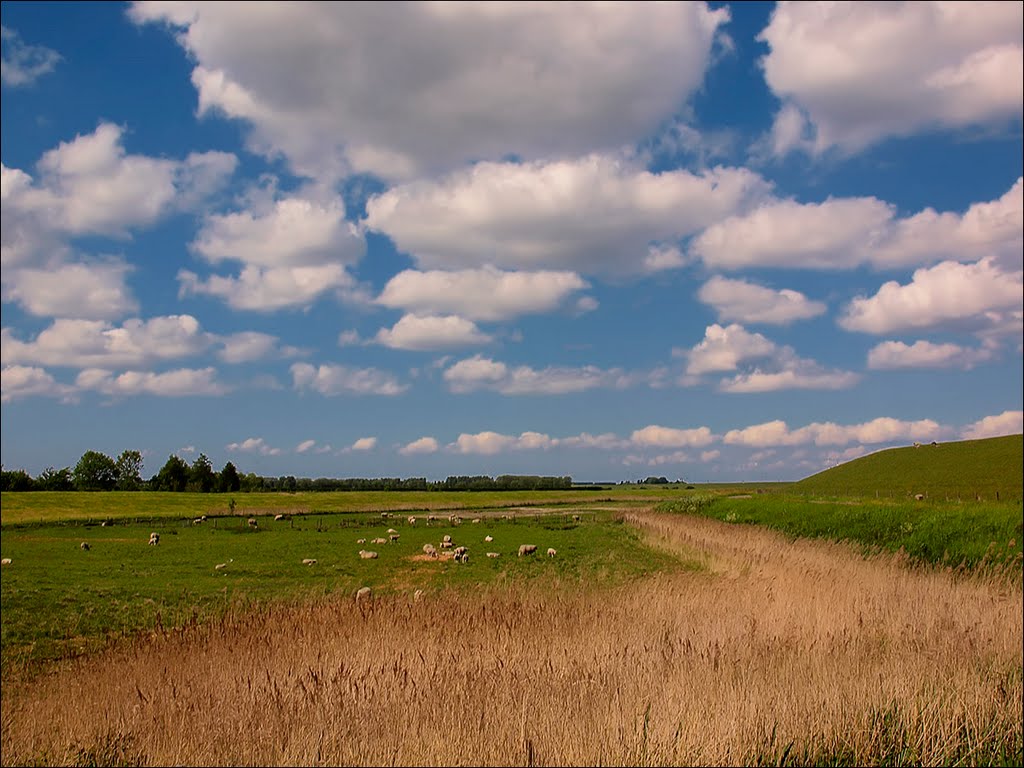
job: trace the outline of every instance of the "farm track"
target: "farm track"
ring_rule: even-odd
[[[843,544],[787,538],[763,529],[686,516],[631,511],[624,517],[656,546],[704,564],[703,571],[656,574],[613,590],[562,584],[500,584],[471,592],[436,592],[417,602],[404,594],[359,604],[345,598],[230,617],[219,624],[139,639],[133,647],[74,662],[30,685],[3,686],[2,763],[188,765],[511,765],[729,765],[764,761],[925,764],[1020,762],[1024,614],[1020,582],[998,576],[911,567],[898,556],[864,558]]]

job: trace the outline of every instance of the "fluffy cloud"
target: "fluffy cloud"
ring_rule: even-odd
[[[915,270],[911,283],[904,286],[894,281],[886,282],[873,297],[856,297],[845,309],[838,323],[846,330],[880,334],[904,330],[927,328],[947,324],[990,325],[993,319],[985,314],[1019,310],[1024,302],[1024,271],[1004,272],[991,257],[973,264],[944,262],[931,268]]]
[[[530,450],[547,449],[556,445],[558,441],[554,440],[545,434],[534,432],[525,432],[518,436],[505,435],[491,431],[485,431],[475,434],[461,433],[452,447],[456,452],[464,454],[492,455],[511,450]]]
[[[703,447],[713,442],[714,437],[707,427],[683,430],[655,425],[650,425],[633,432],[630,439],[632,443],[638,446],[673,447]]]
[[[0,402],[7,403],[24,397],[41,396],[55,397],[67,400],[73,399],[73,389],[64,385],[60,384],[47,372],[41,368],[32,366],[10,365],[5,365],[0,374]]]
[[[341,264],[327,264],[320,266],[267,268],[246,265],[237,278],[212,275],[205,282],[196,274],[187,270],[180,270],[177,277],[179,284],[179,298],[195,295],[207,295],[223,299],[231,308],[265,312],[289,308],[307,307],[323,295],[332,292],[341,299],[355,303],[363,303],[362,293],[351,276]]]
[[[762,63],[767,83],[790,114],[785,128],[775,127],[776,147],[780,154],[801,144],[793,113],[797,108],[814,128],[813,152],[819,153],[833,147],[852,153],[889,136],[904,136],[938,127],[954,129],[977,124],[995,124],[1021,117],[1024,62],[1024,47],[1019,36],[1024,17],[1020,3],[989,2],[972,4],[919,2],[908,5],[880,3],[820,4],[789,2],[777,4],[770,22],[759,37],[771,47]]]
[[[714,307],[721,321],[736,321],[750,323],[779,324],[784,325],[823,314],[826,310],[826,304],[808,299],[803,293],[785,289],[777,291],[741,280],[733,280],[721,277],[713,277],[703,285],[698,293],[699,300]]]
[[[524,365],[513,367],[478,355],[458,362],[445,370],[443,377],[452,392],[464,393],[482,389],[493,390],[506,395],[555,395],[579,392],[597,388],[624,388],[636,383],[637,377],[618,369],[601,369],[591,365],[579,368],[559,367],[536,369]]]
[[[312,452],[316,454],[321,454],[328,453],[333,449],[329,444],[322,445],[318,445],[316,440],[308,439],[298,444],[295,449],[295,453],[302,454]]]
[[[771,200],[750,212],[733,215],[708,227],[691,243],[691,252],[713,268],[783,267],[805,269],[849,269],[866,264],[882,269],[940,262],[944,259],[975,260],[991,255],[1019,263],[1024,234],[1024,183],[1019,179],[1000,199],[972,204],[965,213],[938,213],[930,208],[905,219],[896,218],[894,207],[875,198],[830,198],[820,203],[801,203],[791,200]]]
[[[250,147],[271,156],[282,152],[299,174],[336,180],[352,170],[394,179],[458,166],[466,161],[515,155],[526,158],[581,154],[596,149],[622,146],[647,135],[678,111],[702,82],[716,31],[730,18],[727,9],[710,10],[703,2],[612,7],[600,4],[451,4],[419,3],[381,8],[352,3],[264,6],[254,10],[228,4],[143,2],[132,5],[129,15],[138,22],[164,22],[184,28],[176,38],[196,62],[191,79],[198,92],[200,115],[216,111],[252,124]]]
[[[992,347],[973,349],[950,343],[937,344],[924,340],[919,340],[910,345],[896,341],[886,341],[875,346],[868,352],[867,363],[869,369],[930,368],[961,368],[968,369],[993,357],[994,351]]]
[[[0,27],[0,36],[2,36],[2,59],[0,59],[0,79],[5,86],[13,87],[30,85],[40,77],[52,71],[61,59],[60,54],[53,50],[42,46],[31,45],[24,42],[14,30],[7,27]]]
[[[791,431],[785,421],[777,420],[727,432],[722,440],[727,444],[760,447],[794,446],[813,443],[817,445],[842,445],[852,443],[885,443],[903,440],[932,440],[950,433],[950,429],[928,419],[910,422],[887,417],[881,417],[861,424],[842,426],[831,422],[815,423]]]
[[[486,267],[479,269],[448,271],[433,270],[429,271],[405,270],[391,278],[376,301],[381,305],[420,314],[438,314],[451,313],[476,321],[503,321],[527,314],[547,313],[557,309],[570,294],[590,287],[577,273],[565,271],[510,272]]]
[[[142,365],[199,354],[212,343],[214,337],[202,331],[197,320],[189,315],[173,315],[146,320],[130,319],[117,328],[101,321],[57,319],[31,342],[23,342],[14,337],[9,328],[3,328],[2,358],[4,363],[33,363],[51,366],[88,367],[122,367]]]
[[[311,390],[325,396],[350,395],[375,395],[392,396],[400,394],[408,388],[400,384],[392,374],[374,368],[356,369],[338,365],[325,364],[318,367],[305,363],[296,363],[289,368],[293,378],[293,385],[296,390]]]
[[[1000,414],[986,417],[963,428],[960,436],[964,439],[970,440],[1024,433],[1024,411],[1011,411],[1007,410]]]
[[[379,330],[375,338],[377,343],[391,348],[409,350],[433,350],[482,345],[490,342],[492,338],[481,332],[473,322],[454,315],[444,316],[423,316],[408,314],[402,317],[392,328]]]
[[[437,440],[432,437],[425,436],[420,438],[405,445],[398,450],[403,455],[417,455],[434,453],[438,451],[439,447]]]
[[[482,162],[437,181],[422,181],[394,187],[368,200],[365,226],[388,235],[422,267],[457,270],[489,264],[500,268],[529,270],[552,269],[584,273],[643,273],[655,268],[679,266],[683,261],[671,249],[671,243],[735,212],[767,192],[767,182],[745,169],[716,168],[698,176],[682,170],[651,173],[628,161],[607,155],[590,155],[579,159],[517,164]],[[658,245],[661,256],[651,259],[651,244]]]
[[[255,209],[220,215],[208,215],[191,248],[211,263],[218,263],[225,260],[238,260],[248,265],[269,268],[294,267],[322,265],[326,262],[355,263],[364,254],[365,242],[354,225],[346,221],[344,203],[337,197],[322,201],[297,197],[288,197],[258,205]]]
[[[263,437],[257,438],[249,438],[241,442],[230,443],[225,448],[230,452],[254,453],[265,456],[276,456],[282,453],[281,449],[272,447],[266,443]]]
[[[675,356],[685,356],[687,360],[687,374],[696,375],[713,372],[724,372],[736,370],[740,364],[748,360],[765,358],[774,354],[778,349],[776,345],[761,334],[749,332],[736,323],[725,327],[716,324],[706,327],[705,338],[689,351],[674,349]]]
[[[113,319],[138,310],[138,305],[126,283],[126,277],[133,268],[119,260],[108,260],[103,262],[69,263],[42,269],[5,269],[2,282],[2,295],[5,302],[17,303],[29,314],[45,317],[82,318],[92,320]]]
[[[373,450],[377,444],[377,437],[364,437],[356,440],[349,448],[352,451],[366,451]]]
[[[828,390],[845,389],[853,386],[861,379],[858,374],[846,371],[825,370],[812,361],[800,360],[787,369],[775,371],[764,371],[757,369],[747,373],[743,373],[722,381],[719,386],[721,391],[729,393],[757,393],[790,389],[819,389]]]
[[[144,371],[127,371],[118,375],[103,369],[91,368],[81,371],[76,378],[76,385],[79,389],[96,391],[113,396],[122,396],[150,395],[166,397],[201,396],[216,396],[224,394],[229,391],[228,387],[217,381],[215,368],[210,367],[200,369],[178,369],[159,373]]]

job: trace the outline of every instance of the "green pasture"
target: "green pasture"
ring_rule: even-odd
[[[906,499],[920,494],[933,501],[1021,501],[1024,484],[1024,434],[1002,437],[897,448],[881,451],[851,461],[804,479],[785,488],[784,492],[812,496],[848,497],[853,496],[883,499]]]
[[[665,502],[657,507],[662,511],[704,515],[730,523],[763,525],[796,537],[815,537],[856,542],[868,550],[903,551],[916,560],[939,565],[975,567],[985,564],[1007,564],[1016,561],[1018,572],[1022,556],[1024,517],[1020,503],[952,502],[928,500],[897,501],[856,498],[842,500],[814,499],[776,493],[729,496],[694,495],[687,499]]]
[[[578,505],[601,501],[628,503],[657,502],[687,493],[686,489],[652,486],[622,486],[603,490],[514,491],[453,492],[449,491],[374,491],[275,493],[185,493],[140,491],[132,492],[4,492],[0,498],[0,525],[51,523],[68,521],[135,520],[166,518],[189,519],[203,515],[231,515],[231,501],[235,501],[234,515],[294,512],[420,511],[434,509],[480,509],[527,505]]]
[[[68,654],[97,649],[112,638],[158,627],[169,628],[215,617],[228,610],[269,602],[333,594],[349,595],[364,585],[378,593],[467,588],[510,580],[544,578],[563,582],[608,585],[655,571],[685,566],[679,560],[644,546],[637,534],[610,512],[576,511],[504,519],[498,514],[453,526],[444,515],[431,524],[421,517],[411,526],[405,516],[382,520],[380,513],[303,515],[279,522],[269,515],[258,518],[258,529],[251,529],[244,518],[210,519],[196,526],[190,520],[166,519],[158,523],[74,524],[4,527],[0,553],[13,562],[3,566],[0,588],[0,647],[5,675],[12,664],[51,660]],[[437,547],[445,534],[470,549],[469,563],[415,559],[428,541]],[[357,544],[359,538],[388,537],[389,526],[400,532],[398,543]],[[521,558],[516,553],[522,543],[538,545],[537,555]],[[362,560],[359,549],[378,551],[378,560]],[[152,530],[162,535],[158,547],[147,544]],[[501,553],[497,560],[485,557],[488,550]],[[558,551],[553,559],[544,555],[550,546]],[[307,557],[319,561],[311,567],[302,564]]]

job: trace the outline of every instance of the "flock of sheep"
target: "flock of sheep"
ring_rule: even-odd
[[[455,546],[451,534],[444,534],[438,546],[444,550],[451,549],[454,561],[460,563],[469,563],[469,549],[466,545]],[[401,535],[395,528],[387,528],[387,538],[379,536],[369,541],[374,545],[399,543]],[[518,557],[535,555],[539,547],[535,544],[521,544],[518,549]],[[423,554],[432,559],[439,559],[438,548],[432,543],[425,543],[422,548]],[[380,556],[376,551],[361,549],[357,552],[361,559],[376,559]],[[364,600],[372,595],[370,588],[364,586],[356,592],[356,600]],[[160,546],[160,533],[151,532],[148,543],[152,546]],[[461,525],[462,517],[453,514],[447,518],[449,523],[456,526]],[[247,519],[248,528],[258,530],[258,521],[254,516]],[[314,558],[304,558],[301,564],[312,567],[319,562]],[[233,559],[214,565],[215,570],[225,570]],[[200,525],[208,518],[204,515],[193,520],[192,525]],[[415,516],[408,516],[407,525],[414,526],[418,520]],[[499,558],[501,553],[489,551],[485,553],[488,558]],[[548,557],[556,557],[557,550],[549,547],[546,552]],[[280,521],[289,519],[285,514],[277,514],[273,520]],[[83,541],[79,546],[84,551],[90,550],[90,545]],[[491,535],[486,535],[483,539],[486,544],[495,541]],[[430,514],[427,518],[428,524],[440,518]],[[357,544],[367,544],[367,538],[359,538]],[[480,518],[474,518],[471,522],[476,525],[481,522]],[[11,563],[9,558],[3,558],[3,566]],[[423,591],[418,589],[415,598],[419,599]],[[390,514],[385,512],[381,518],[387,520]],[[580,515],[574,515],[573,520],[578,521]],[[510,515],[505,515],[503,519],[509,519]]]

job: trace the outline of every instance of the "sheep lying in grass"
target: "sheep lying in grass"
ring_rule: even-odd
[[[372,592],[371,588],[365,586],[356,591],[355,597],[356,601],[368,600],[368,599],[372,598]]]
[[[552,548],[548,548],[547,553],[548,557],[554,557],[557,553],[556,549]]]
[[[478,524],[481,522],[480,518],[476,518],[471,521],[474,524]]]
[[[451,536],[447,534],[443,536],[442,541],[443,542],[451,543],[452,539],[451,540]]]
[[[450,541],[441,541],[440,545],[442,549],[449,549],[453,547],[453,543],[449,540]]]
[[[376,544],[384,544],[389,543],[387,539],[380,537],[378,537],[373,539],[371,543]]]
[[[160,535],[156,532],[152,532],[149,539],[149,545],[155,546],[159,544],[160,539]]]
[[[378,559],[378,553],[373,551],[360,550],[359,553],[360,558],[365,559]]]
[[[484,539],[485,542],[491,542],[493,541],[493,537],[489,535],[486,535]]]
[[[534,554],[537,549],[537,545],[533,544],[524,544],[519,547],[518,554],[521,557],[525,555]]]
[[[500,554],[496,552],[487,552],[486,555],[489,558],[497,558],[501,555]]]
[[[317,564],[317,560],[312,558],[307,558],[302,560],[303,565],[311,566]]]
[[[86,542],[83,541],[80,545],[80,548],[84,551],[89,551],[90,549],[90,545]]]
[[[361,539],[357,539],[357,544],[364,544],[368,541],[367,540],[366,538],[359,538]]]
[[[226,569],[229,563],[233,562],[233,558],[228,560],[229,561],[215,565],[215,570],[221,570]]]
[[[390,528],[386,531],[389,535],[398,533],[397,532],[397,530],[392,528]]]

